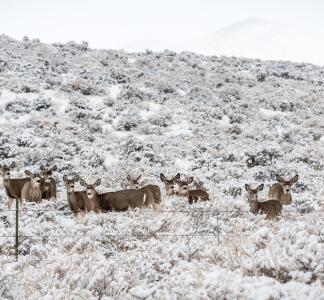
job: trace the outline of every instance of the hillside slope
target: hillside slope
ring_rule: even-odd
[[[41,164],[58,166],[58,203],[45,202],[38,206],[24,205],[30,211],[20,212],[21,256],[19,262],[13,262],[14,211],[6,211],[6,197],[2,187],[0,191],[0,291],[0,297],[15,299],[62,299],[110,297],[135,299],[322,299],[324,292],[323,230],[324,124],[324,68],[308,64],[198,55],[185,52],[177,54],[171,51],[138,53],[126,53],[121,51],[89,49],[87,44],[70,43],[49,45],[27,38],[20,42],[0,35],[0,163],[16,161],[18,167],[12,174],[21,177],[25,169],[37,170]],[[63,174],[77,174],[91,182],[102,177],[101,192],[124,188],[126,174],[140,174],[149,182],[159,184],[164,195],[160,211],[136,210],[123,213],[91,214],[76,219],[70,214],[62,181]],[[245,182],[254,185],[263,182],[268,188],[277,172],[288,178],[298,172],[300,179],[293,189],[293,205],[284,208],[280,222],[266,221],[263,216],[250,215],[243,190]],[[194,176],[196,184],[209,190],[212,201],[191,206],[182,198],[166,198],[159,177],[160,172],[170,176],[180,172],[183,177]],[[215,236],[218,228],[221,234],[219,246]]]

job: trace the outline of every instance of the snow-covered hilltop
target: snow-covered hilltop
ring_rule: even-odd
[[[48,211],[21,212],[20,229],[20,262],[13,262],[14,244],[14,212],[6,211],[6,197],[2,185],[0,192],[0,241],[0,297],[12,299],[75,299],[79,298],[164,299],[324,299],[323,214],[324,187],[324,68],[308,64],[197,55],[193,53],[158,52],[133,53],[111,50],[91,50],[87,44],[74,43],[46,45],[36,40],[17,41],[0,35],[0,163],[16,161],[18,168],[12,174],[21,177],[25,169],[36,170],[41,164],[58,166],[57,178],[59,183],[57,203],[45,202],[39,206],[26,205],[27,209],[43,209]],[[91,182],[100,177],[102,181],[101,191],[123,189],[127,174],[142,174],[146,182],[161,185],[163,198],[160,212],[149,209],[130,211],[125,213],[89,214],[82,218],[74,218],[67,207],[62,175],[77,174]],[[298,173],[300,178],[293,189],[293,205],[284,208],[280,222],[265,221],[263,216],[255,216],[245,211],[249,209],[245,199],[244,184],[265,183],[264,199],[276,172],[288,178]],[[206,188],[211,196],[212,202],[190,205],[182,198],[165,198],[160,172],[170,176],[179,172],[184,176],[194,176],[195,184]],[[217,230],[216,210],[236,210],[219,215],[220,245],[214,235]],[[197,215],[198,209],[206,212]]]

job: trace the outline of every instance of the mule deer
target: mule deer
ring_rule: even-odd
[[[41,187],[42,191],[42,199],[51,200],[57,201],[56,200],[56,182],[54,178],[53,177],[53,172],[57,170],[57,166],[56,165],[51,168],[47,169],[42,165],[40,166],[42,181]]]
[[[182,197],[187,197],[188,199],[189,204],[192,204],[193,202],[197,203],[199,200],[204,201],[209,201],[209,194],[205,191],[206,190],[200,189],[189,190],[189,183],[190,185],[193,181],[193,177],[190,177],[189,180],[185,181],[180,181],[180,179],[177,179],[176,182],[178,184],[179,188],[178,193],[177,191],[176,195]]]
[[[276,174],[276,178],[278,182],[272,185],[269,190],[268,196],[279,201],[284,205],[288,205],[292,203],[291,188],[293,184],[297,182],[298,178],[298,175],[296,175],[289,180],[287,181],[280,176],[280,175]]]
[[[101,199],[99,195],[96,190],[96,187],[100,185],[101,183],[101,179],[99,179],[93,184],[89,184],[87,183],[82,179],[80,177],[79,181],[81,186],[85,187],[86,189],[86,194],[88,199],[87,201],[92,203],[92,210],[93,210],[98,213],[99,212],[102,210]]]
[[[66,188],[67,192],[67,198],[69,207],[74,214],[78,214],[76,213],[91,211],[93,208],[92,202],[88,200],[86,191],[75,191],[75,183],[79,181],[79,176],[77,175],[72,178],[68,178],[68,176],[64,174],[63,178],[64,184]]]
[[[260,210],[261,214],[266,214],[266,219],[273,219],[277,217],[281,214],[282,209],[282,205],[279,201],[272,199],[263,202],[259,202],[258,196],[258,192],[262,191],[264,187],[264,184],[259,185],[257,188],[253,189],[247,184],[245,184],[245,188],[248,193],[248,201],[250,205],[250,211],[255,215],[259,213]]]
[[[128,175],[127,176],[127,184],[126,188],[129,189],[138,189],[142,186],[141,185],[139,182],[140,177],[141,179],[141,175],[140,175],[136,178],[132,178],[132,176]]]
[[[170,180],[166,178],[164,174],[161,173],[160,176],[161,181],[164,183],[165,187],[166,195],[169,196],[175,195],[175,187],[176,181],[180,179],[180,173],[179,173],[171,179]]]
[[[91,195],[94,203],[100,206],[100,209],[107,211],[107,210],[120,211],[124,211],[130,208],[155,207],[161,200],[161,195],[159,186],[153,185],[148,185],[142,188],[136,189],[132,189],[124,190],[113,192],[109,192],[101,194],[97,193],[94,186],[91,187],[87,185],[89,187],[88,191]],[[100,183],[98,179],[97,181],[98,185]]]
[[[14,179],[11,178],[11,170],[16,167],[16,165],[13,161],[10,166],[0,165],[0,169],[2,174],[3,179],[3,183],[7,197],[8,197],[8,208],[10,209],[12,205],[14,199],[16,199],[16,201],[21,201],[21,196],[23,187],[26,183],[30,181],[30,178],[26,178]]]
[[[23,187],[21,195],[22,200],[28,201],[29,202],[33,202],[40,203],[42,200],[41,179],[41,175],[38,173],[32,173],[31,171],[27,170],[26,169],[25,173],[30,179],[30,181],[26,182]]]

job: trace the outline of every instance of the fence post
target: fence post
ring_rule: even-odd
[[[219,228],[219,212],[217,209],[216,214],[217,228],[217,235],[218,247],[220,245],[219,232],[220,231]]]
[[[16,220],[15,237],[15,253],[16,261],[18,261],[19,249],[19,218],[19,199],[16,198]]]

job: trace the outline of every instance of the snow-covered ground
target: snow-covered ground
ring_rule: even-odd
[[[84,44],[75,43],[47,45],[35,40],[16,41],[0,35],[0,163],[16,161],[15,177],[23,176],[24,169],[37,170],[40,164],[57,165],[58,203],[45,202],[39,205],[26,205],[20,219],[20,260],[14,263],[14,211],[6,211],[6,197],[2,187],[0,193],[0,298],[21,299],[291,299],[324,299],[324,190],[323,186],[324,168],[324,68],[308,64],[196,55],[192,53],[157,52],[133,53],[111,50],[91,50]],[[180,172],[183,177],[194,176],[195,184],[204,186],[211,195],[212,202],[190,205],[182,198],[164,198],[158,211],[149,209],[135,210],[123,213],[91,214],[76,219],[68,210],[62,179],[63,174],[76,174],[93,183],[98,177],[102,178],[101,192],[124,188],[127,174],[142,174],[145,181],[163,186],[158,176],[161,172],[169,176]],[[293,205],[284,208],[282,219],[277,222],[264,220],[264,216],[249,214],[244,189],[245,182],[254,185],[264,182],[267,188],[274,180],[274,174],[279,173],[288,178],[298,172],[300,179],[293,188]],[[217,229],[220,233],[218,244]]]

